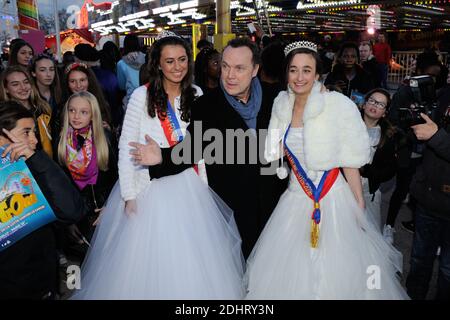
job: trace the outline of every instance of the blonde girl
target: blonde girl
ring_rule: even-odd
[[[87,91],[83,91],[71,95],[63,109],[63,122],[58,145],[57,158],[85,199],[89,209],[87,217],[69,230],[73,238],[78,242],[84,238],[89,239],[94,231],[95,222],[117,178],[117,158],[115,148],[111,133],[108,129],[103,127],[100,107],[95,96]]]

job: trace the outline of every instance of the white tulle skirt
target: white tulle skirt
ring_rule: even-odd
[[[367,218],[363,210],[359,208],[349,187],[340,174],[331,190],[321,202],[322,220],[321,218],[319,243],[316,249],[311,248],[310,242],[312,202],[303,191],[292,186],[284,193],[260,237],[248,260],[245,278],[248,288],[247,299],[407,299],[408,297],[397,278],[396,272],[402,270],[402,254],[384,241],[380,232]]]
[[[137,197],[137,213],[129,218],[124,212],[124,203],[120,195],[120,188],[117,182],[109,198],[100,223],[95,232],[91,246],[81,271],[81,290],[77,290],[71,299],[240,299],[244,296],[243,277],[243,260],[240,247],[241,241],[231,210],[195,173],[192,168],[176,175],[154,180]]]
[[[381,211],[381,194],[380,190],[377,190],[374,194],[370,194],[367,189],[367,191],[363,189],[363,194],[366,206],[365,211],[368,219],[380,233],[382,232]]]

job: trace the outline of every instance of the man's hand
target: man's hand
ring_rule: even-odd
[[[411,127],[413,130],[418,140],[429,140],[438,130],[438,126],[426,115],[422,113],[421,112],[421,117],[427,122],[423,124],[419,124]]]
[[[21,142],[13,133],[5,129],[3,129],[3,131],[12,142],[4,151],[1,156],[4,157],[10,152],[11,152],[10,159],[11,157],[11,162],[17,161],[22,155],[26,159],[30,158],[35,152],[32,146],[29,144],[25,142]]]
[[[96,226],[100,223],[100,219],[104,209],[104,206],[103,208],[97,209],[94,210],[95,213],[99,215],[98,216],[94,222],[93,222],[92,226]]]
[[[129,145],[135,148],[130,151],[130,153],[133,159],[137,164],[151,166],[156,165],[161,163],[162,161],[161,149],[157,143],[147,135],[145,137],[147,144],[142,144],[135,142],[130,142]]]

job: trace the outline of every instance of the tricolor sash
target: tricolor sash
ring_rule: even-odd
[[[172,107],[169,100],[167,102],[167,114],[164,119],[160,118],[160,122],[166,138],[168,141],[170,147],[174,146],[183,140],[184,138],[180,125],[176,116],[175,110]],[[196,164],[192,166],[198,175],[198,166]]]
[[[319,237],[319,226],[321,219],[320,200],[325,197],[325,196],[331,188],[339,175],[339,168],[335,168],[324,172],[324,173],[317,188],[307,175],[296,156],[294,154],[289,148],[286,141],[290,128],[290,124],[284,137],[285,154],[297,179],[297,180],[305,193],[313,202],[313,212],[311,218],[311,237],[310,239],[312,248],[317,248]]]
[[[167,101],[167,113],[164,119],[160,118],[161,125],[165,135],[169,143],[170,148],[171,147],[177,144],[183,140],[183,136],[180,125],[177,118],[174,110],[171,105],[169,101]]]

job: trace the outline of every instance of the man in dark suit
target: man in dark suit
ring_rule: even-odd
[[[222,57],[220,86],[196,100],[192,108],[188,133],[183,142],[173,148],[161,149],[152,141],[136,148],[146,148],[153,151],[154,159],[149,167],[151,179],[179,173],[203,158],[205,160],[209,186],[217,193],[234,212],[234,216],[242,239],[242,248],[245,258],[249,255],[271,213],[276,205],[281,194],[286,189],[287,179],[281,180],[275,175],[265,175],[260,173],[269,165],[264,164],[263,156],[265,135],[262,129],[268,129],[274,96],[265,94],[257,77],[260,61],[257,47],[247,38],[232,39],[225,48]],[[191,157],[186,161],[186,153],[180,154],[180,149],[185,150],[189,147]],[[175,165],[173,160],[177,156],[184,159],[183,164]],[[205,139],[205,133],[214,136],[214,139]],[[202,141],[201,146],[195,145],[198,140]]]

